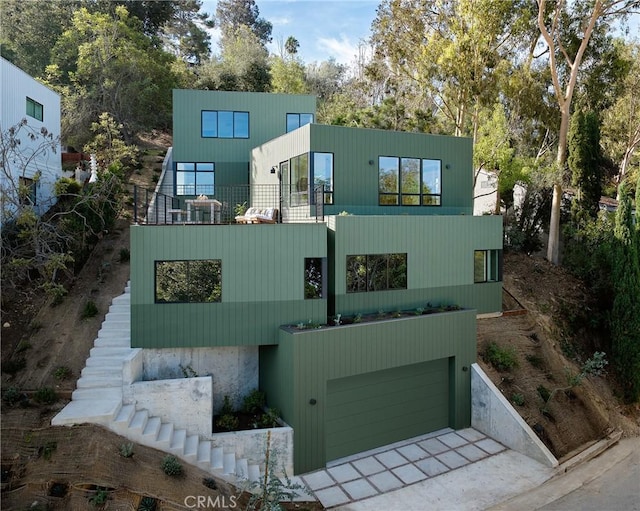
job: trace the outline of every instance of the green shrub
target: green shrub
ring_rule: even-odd
[[[137,511],[155,511],[157,508],[157,503],[156,499],[151,497],[146,496],[141,499],[139,506],[138,504],[138,506]]]
[[[108,498],[108,491],[104,488],[98,487],[95,494],[89,498],[89,502],[95,507],[101,506],[107,502]]]
[[[219,430],[228,431],[233,431],[238,429],[239,425],[239,419],[234,415],[230,414],[226,414],[220,416],[216,421],[216,426]]]
[[[515,405],[520,406],[524,406],[525,402],[525,398],[524,398],[523,394],[518,393],[514,393],[512,396],[512,401]]]
[[[549,400],[551,396],[551,391],[543,385],[539,385],[536,390],[543,401],[543,402],[547,403]]]
[[[247,413],[254,414],[261,413],[266,405],[266,397],[265,393],[255,388],[251,393],[244,397],[243,404],[243,411]]]
[[[17,346],[15,351],[17,352],[15,353],[21,353],[28,350],[32,348],[32,346],[29,342],[25,340],[21,340]]]
[[[175,456],[171,455],[166,455],[162,462],[162,468],[165,474],[172,476],[178,476],[182,474],[183,468],[181,464]]]
[[[54,389],[50,387],[42,387],[35,392],[34,396],[34,400],[39,403],[48,405],[52,404],[56,402],[58,398],[56,393]]]
[[[95,317],[98,313],[98,308],[96,304],[91,300],[89,300],[85,305],[81,315],[81,319],[85,319]]]
[[[25,398],[24,394],[15,386],[9,386],[4,392],[2,398],[4,402],[10,406],[14,406]]]
[[[47,442],[42,448],[42,450],[43,456],[45,460],[50,460],[53,453],[57,448],[57,443],[52,441],[51,442]]]
[[[502,347],[494,342],[490,342],[485,351],[485,360],[493,366],[497,370],[502,372],[509,371],[518,365],[517,356],[515,350],[511,347]]]
[[[526,360],[535,368],[537,369],[541,369],[545,366],[544,361],[542,357],[535,355],[530,354],[525,356]]]
[[[59,366],[54,372],[54,378],[57,380],[64,380],[70,377],[72,373],[71,369],[69,367],[65,366]]]
[[[268,408],[264,414],[260,418],[259,424],[261,428],[272,428],[278,426],[278,422],[280,418],[278,410],[273,408]]]
[[[120,449],[120,454],[122,457],[129,458],[133,456],[134,452],[134,444],[130,442],[129,443],[125,443],[121,444]]]
[[[227,415],[232,415],[234,412],[234,410],[229,397],[228,395],[225,395],[223,401],[223,405],[220,411],[220,416]]]

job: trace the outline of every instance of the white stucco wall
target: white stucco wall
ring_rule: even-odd
[[[232,404],[237,408],[241,407],[244,397],[259,386],[259,351],[257,346],[236,346],[232,347],[198,348],[163,349],[144,349],[142,355],[142,379],[146,381],[184,378],[183,368],[189,372],[193,370],[197,376],[211,376],[213,393],[213,414],[216,414],[223,404],[224,396],[229,396]]]

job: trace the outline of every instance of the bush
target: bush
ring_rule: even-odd
[[[233,431],[238,429],[239,425],[239,418],[234,415],[230,414],[226,414],[220,416],[216,421],[216,427],[223,431]]]
[[[26,397],[18,388],[14,386],[9,386],[4,392],[2,398],[5,403],[10,406],[14,406],[15,405],[26,398]]]
[[[272,428],[278,426],[278,422],[280,419],[278,410],[273,408],[268,408],[264,414],[260,418],[259,424],[261,428]]]
[[[228,395],[225,395],[223,401],[223,405],[220,411],[220,416],[227,415],[232,415],[234,412],[233,406],[231,404],[230,399]]]
[[[523,394],[518,393],[514,393],[512,396],[512,401],[515,405],[520,406],[524,406],[525,402],[525,398],[524,398]]]
[[[172,476],[178,476],[182,474],[183,468],[182,466],[176,457],[172,455],[166,455],[162,462],[162,468],[165,474]]]
[[[266,404],[266,397],[265,393],[255,388],[251,393],[245,396],[243,403],[243,411],[247,413],[252,414],[262,413],[263,410]]]
[[[130,443],[125,443],[121,444],[120,449],[120,455],[123,457],[128,458],[132,457],[134,453],[133,450],[134,444],[129,442]]]
[[[56,393],[54,389],[50,387],[42,387],[35,392],[34,396],[34,400],[39,403],[48,405],[52,404],[56,402],[58,398]]]
[[[548,388],[547,388],[543,385],[539,385],[536,390],[543,401],[543,402],[547,403],[551,397],[551,393]]]
[[[156,499],[151,497],[146,496],[141,499],[139,506],[138,505],[137,511],[155,511],[157,508],[157,501]]]
[[[63,366],[59,366],[54,372],[54,378],[57,380],[64,380],[70,377],[72,373],[71,369],[69,367]]]
[[[494,342],[490,342],[485,351],[485,360],[493,366],[497,370],[502,372],[509,371],[518,365],[517,356],[515,350],[511,347],[503,348]]]
[[[89,300],[85,305],[85,306],[82,312],[81,317],[83,319],[94,317],[97,315],[98,311],[97,305],[91,300]]]

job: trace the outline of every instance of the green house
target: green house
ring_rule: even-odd
[[[502,274],[502,218],[472,215],[473,201],[472,145],[470,139],[314,124],[315,99],[309,96],[180,90],[174,92],[174,146],[153,204],[153,225],[142,221],[131,228],[131,346],[154,350],[168,364],[198,354],[201,372],[209,360],[231,357],[244,368],[241,375],[235,369],[212,371],[213,388],[234,388],[236,402],[256,384],[266,393],[269,406],[277,408],[294,431],[294,466],[297,474],[325,466],[328,461],[446,427],[468,428],[471,414],[470,365],[476,361],[476,316],[501,312]]]

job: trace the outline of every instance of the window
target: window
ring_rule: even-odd
[[[28,205],[35,206],[36,204],[37,192],[37,182],[33,179],[20,176],[19,179],[19,201],[20,205]]]
[[[441,205],[441,160],[382,156],[379,159],[379,205],[412,205],[437,206]]]
[[[184,261],[155,261],[155,303],[202,303],[221,302],[221,260],[188,260]]]
[[[399,254],[359,255],[353,255],[347,256],[346,273],[346,287],[347,293],[378,291],[407,288],[407,253]]]
[[[333,204],[333,153],[321,153],[317,152],[313,154],[313,164],[312,171],[314,188],[322,186],[324,187],[324,204]]]
[[[211,195],[214,193],[215,171],[215,163],[196,163],[178,162],[176,165],[176,178],[175,182],[176,190],[176,195],[201,195],[199,194]]]
[[[286,131],[287,133],[296,129],[304,125],[309,124],[314,122],[314,115],[310,113],[288,113],[286,116]]]
[[[249,112],[221,111],[201,111],[201,137],[206,138],[249,138]]]
[[[309,192],[308,187],[309,163],[309,153],[305,153],[295,157],[290,160],[290,172],[291,176],[290,180],[291,192],[291,206],[300,206],[309,204],[308,197]]]
[[[26,113],[27,115],[36,119],[43,122],[43,105],[32,99],[26,96]]]
[[[304,299],[321,299],[324,295],[323,262],[323,258],[305,258],[304,291]]]
[[[502,280],[502,250],[476,250],[474,253],[474,283],[493,282],[497,282]]]

